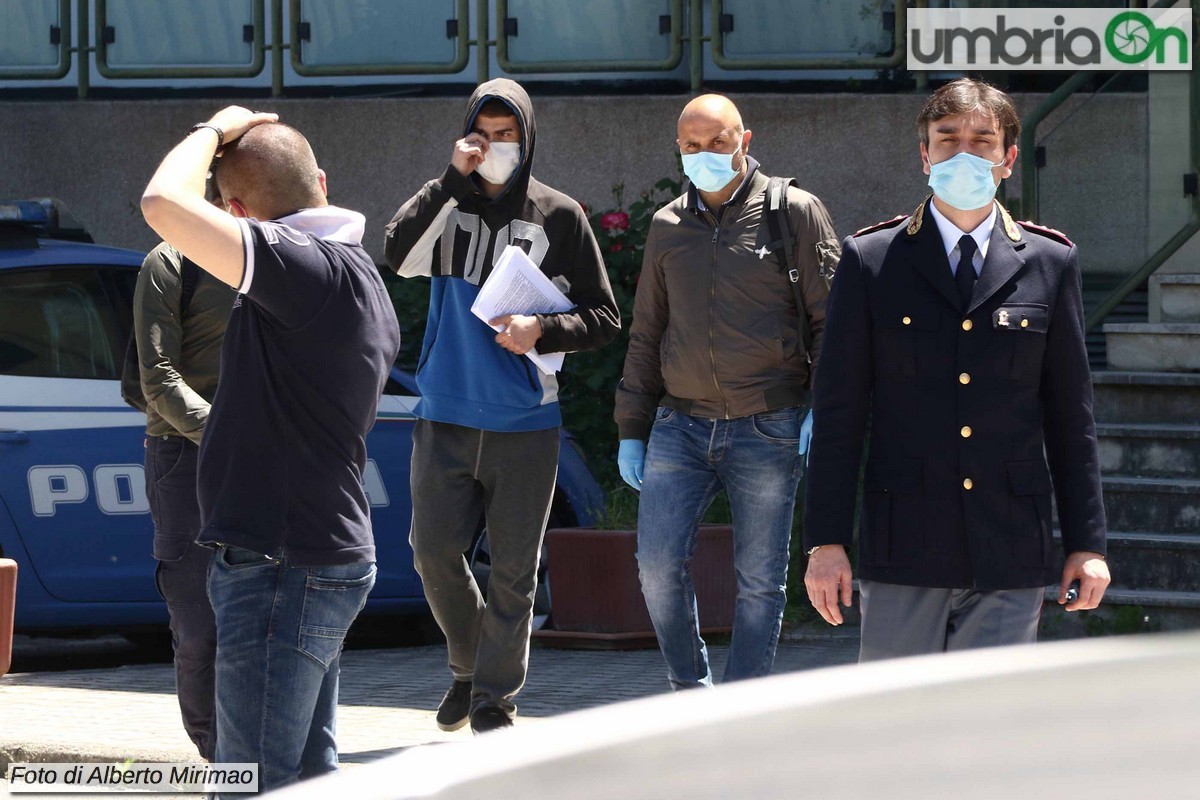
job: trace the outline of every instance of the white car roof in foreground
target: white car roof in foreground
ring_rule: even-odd
[[[946,799],[1065,797],[1110,798],[1199,796],[1200,760],[1195,753],[1200,716],[1200,634],[1132,636],[972,651],[810,671],[613,705],[525,724],[462,742],[425,746],[270,794],[282,800],[317,798],[474,800],[479,797],[560,800],[608,800],[634,798],[709,800],[801,798]]]

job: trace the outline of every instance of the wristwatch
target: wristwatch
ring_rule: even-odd
[[[198,130],[206,128],[214,131],[218,137],[217,148],[219,150],[223,147],[224,141],[224,131],[219,127],[210,123],[198,123],[190,128],[188,132],[189,136]]]

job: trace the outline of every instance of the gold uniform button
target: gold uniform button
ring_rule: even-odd
[[[1020,327],[1024,328],[1028,328],[1029,323],[1028,319],[1022,319],[1020,323]]]
[[[970,491],[973,487],[973,481],[969,478],[965,478],[962,483],[964,489]]]
[[[911,317],[907,316],[902,317],[902,324],[906,326],[910,325],[912,321]]]
[[[966,372],[960,374],[958,379],[961,385],[965,385],[969,384],[971,380],[971,376]]]
[[[972,434],[972,430],[970,426],[963,426],[960,431],[962,438],[970,438]]]
[[[968,331],[972,330],[973,326],[973,322],[969,319],[964,319],[961,325],[963,331]]]

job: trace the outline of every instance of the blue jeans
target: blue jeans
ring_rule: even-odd
[[[219,547],[212,558],[207,587],[217,621],[216,692],[217,762],[257,762],[260,766],[260,792],[338,769],[335,731],[340,655],[345,635],[366,600],[375,580],[375,565],[368,563],[315,567],[290,567],[285,560],[275,560],[239,547]]]
[[[797,451],[803,409],[794,407],[731,420],[704,419],[659,407],[648,445],[638,516],[638,561],[642,588],[674,690],[712,685],[706,646],[701,637],[690,565],[696,544],[698,523],[714,498],[724,487],[731,505],[737,590],[733,635],[723,681],[730,681],[768,675],[772,669],[785,602],[790,532],[802,461]]]
[[[208,565],[212,555],[211,549],[194,543],[201,526],[196,484],[198,446],[181,436],[147,436],[145,442],[146,493],[155,529],[153,553],[157,561],[155,576],[157,589],[167,603],[174,656],[176,690],[184,727],[202,757],[211,761],[215,755],[214,714],[214,669],[216,645],[215,621],[206,587]]]

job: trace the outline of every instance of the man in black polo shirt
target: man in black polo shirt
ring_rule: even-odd
[[[163,161],[142,197],[143,214],[153,230],[208,272],[238,290],[223,346],[221,379],[200,452],[198,490],[203,522],[198,542],[215,547],[208,587],[217,622],[216,713],[218,762],[259,762],[261,791],[338,769],[334,734],[340,649],[345,635],[375,581],[375,555],[367,501],[361,485],[365,443],[388,372],[399,349],[399,325],[377,270],[362,248],[363,215],[327,205],[325,179],[304,136],[268,115],[230,106],[197,127]],[[204,177],[214,154],[224,148],[215,176],[232,217],[204,202]]]

